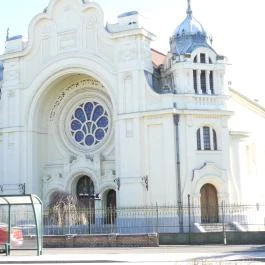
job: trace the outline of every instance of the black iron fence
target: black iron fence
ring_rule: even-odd
[[[255,204],[251,205],[243,204],[227,204],[223,203],[220,205],[210,205],[203,206],[190,204],[170,206],[155,206],[132,208],[108,208],[100,209],[92,207],[88,208],[64,207],[44,210],[43,223],[43,235],[87,234],[94,234],[117,233],[123,234],[152,233],[156,232],[161,233],[197,232],[238,231],[265,231],[265,204]],[[24,235],[34,235],[35,231],[35,227],[32,221],[32,213],[25,208],[21,208],[12,212],[11,221],[11,226],[22,227]],[[0,208],[0,225],[7,223],[7,212],[5,208]]]
[[[65,208],[59,211],[49,210],[45,211],[44,219],[44,234],[48,235],[73,234],[92,234],[115,233],[127,234],[142,233],[151,233],[155,232],[162,233],[195,232],[245,231],[265,231],[265,204],[246,205],[242,204],[227,204],[223,203],[218,206],[212,205],[208,205],[202,208],[201,206],[192,204],[177,206],[157,206],[132,208],[84,209],[77,209],[73,210]]]

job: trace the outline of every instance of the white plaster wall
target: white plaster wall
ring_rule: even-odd
[[[240,186],[241,197],[241,201],[255,203],[261,201],[263,202],[265,198],[263,186],[264,186],[264,173],[265,167],[264,163],[265,153],[265,148],[264,131],[265,127],[264,118],[265,116],[263,111],[252,103],[234,94],[233,93],[231,100],[231,106],[233,106],[234,114],[230,121],[229,126],[232,133],[235,132],[231,138],[231,151],[233,154],[233,172],[237,182],[239,188]]]
[[[190,194],[193,201],[196,196],[200,196],[197,193],[203,185],[209,183],[210,180],[213,183],[221,183],[223,182],[228,183],[230,176],[229,174],[230,162],[229,156],[227,155],[229,142],[227,126],[227,118],[224,116],[210,114],[201,115],[195,114],[193,115],[187,115],[182,117],[180,124],[180,139],[182,139],[180,143],[181,175],[181,180],[183,189],[182,193],[183,201],[187,203],[187,198]],[[202,127],[207,126],[214,129],[217,135],[217,142],[218,150],[197,150],[197,137],[196,135],[197,129]],[[206,172],[201,175],[201,177],[206,179],[199,182],[194,177],[195,171],[203,170],[207,162],[215,166],[209,168]],[[216,188],[218,193],[229,192],[219,185]],[[225,200],[229,201],[227,194]],[[217,180],[221,178],[221,182]],[[198,185],[202,185],[199,188]],[[220,172],[221,169],[222,175]]]

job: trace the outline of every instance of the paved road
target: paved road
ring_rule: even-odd
[[[106,264],[142,264],[146,265],[151,264],[161,264],[171,265],[175,264],[179,265],[186,264],[202,265],[215,264],[260,264],[261,262],[265,262],[265,246],[261,245],[233,246],[161,246],[157,248],[99,248],[49,249],[44,249],[42,256],[36,256],[36,251],[15,251],[11,252],[11,256],[0,255],[0,264]]]

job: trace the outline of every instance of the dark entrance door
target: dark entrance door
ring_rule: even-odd
[[[204,223],[216,223],[219,221],[218,218],[218,204],[217,191],[215,187],[211,184],[205,184],[201,189],[200,194],[201,192],[201,222]]]
[[[88,215],[87,219],[88,219],[89,224],[94,223],[95,221],[95,209],[94,192],[94,184],[92,180],[87,176],[81,176],[77,183],[76,189],[77,197],[79,201],[79,206],[81,211],[84,210]]]
[[[109,224],[114,224],[116,220],[116,191],[114,190],[110,190],[107,194],[107,218],[106,223]]]

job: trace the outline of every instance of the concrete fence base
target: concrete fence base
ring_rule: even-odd
[[[228,244],[232,245],[249,244],[265,244],[265,231],[260,232],[220,232],[198,233],[159,233],[159,245],[185,245],[214,244]]]
[[[63,236],[43,236],[43,247],[48,248],[65,248],[70,247],[68,248],[79,247],[158,247],[159,245],[158,235],[155,233],[150,234],[134,234],[130,235],[122,234],[117,234],[83,235],[75,235],[71,234]]]

